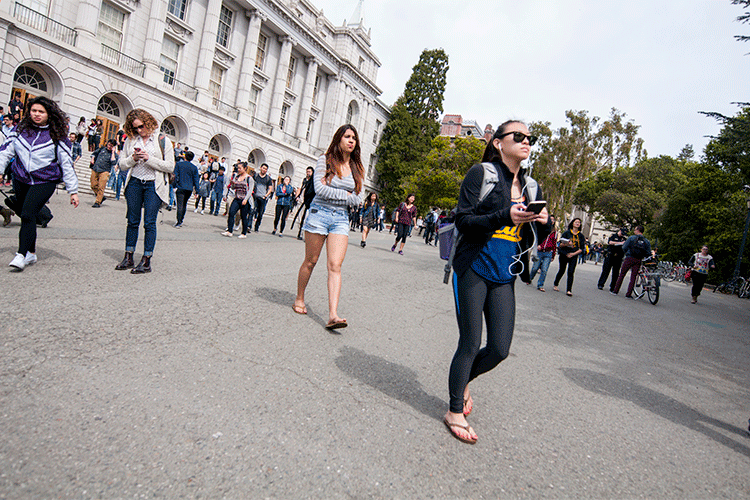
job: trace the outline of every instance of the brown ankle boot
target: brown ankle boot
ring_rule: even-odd
[[[115,270],[123,270],[130,269],[134,267],[133,252],[125,252],[125,255],[123,259],[115,268]]]
[[[149,273],[151,272],[150,261],[150,257],[143,256],[140,262],[135,268],[131,270],[131,274],[138,274]]]

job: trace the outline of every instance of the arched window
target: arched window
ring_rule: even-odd
[[[172,139],[176,139],[177,135],[176,128],[172,122],[168,119],[166,119],[161,123],[160,131]]]
[[[38,71],[28,66],[21,66],[16,71],[14,78],[14,82],[20,85],[37,90],[41,92],[47,92],[47,83],[43,75]]]
[[[354,125],[354,121],[358,118],[358,106],[356,102],[352,100],[348,107],[347,114],[346,123]]]
[[[118,104],[111,98],[105,95],[100,99],[97,107],[97,111],[102,114],[111,116],[116,117],[120,117],[120,108]]]
[[[218,140],[215,136],[210,139],[208,148],[210,153],[220,154],[220,145]]]

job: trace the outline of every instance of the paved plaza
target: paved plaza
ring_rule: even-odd
[[[101,209],[90,209],[94,198],[84,194],[77,210],[67,205],[68,197],[62,190],[49,204],[56,218],[38,234],[38,263],[19,274],[7,269],[17,246],[18,219],[0,231],[0,318],[0,499],[232,498],[325,499],[413,498],[460,499],[499,498],[746,498],[750,495],[750,437],[746,434],[750,412],[750,301],[706,292],[692,306],[686,284],[666,283],[657,307],[595,289],[600,266],[579,265],[572,298],[552,291],[553,262],[544,294],[518,282],[516,333],[508,360],[472,384],[475,406],[469,419],[480,439],[474,447],[452,438],[440,421],[447,408],[447,372],[458,338],[450,288],[442,283],[443,261],[415,235],[406,245],[404,257],[390,252],[393,237],[385,232],[372,234],[365,249],[359,248],[359,233],[352,233],[344,266],[340,312],[351,326],[336,333],[326,332],[327,298],[324,260],[314,272],[308,290],[308,316],[295,315],[291,308],[304,246],[293,235],[271,236],[272,218],[246,239],[220,237],[225,218],[187,212],[184,229],[174,229],[175,211],[165,213],[149,275],[113,271],[124,252],[125,201],[107,200]]]

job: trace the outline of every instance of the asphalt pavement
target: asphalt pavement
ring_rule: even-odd
[[[0,267],[0,499],[177,498],[447,498],[748,498],[750,494],[750,383],[750,301],[706,292],[692,306],[687,285],[665,282],[657,306],[596,290],[600,266],[578,265],[572,298],[552,291],[554,261],[543,293],[518,282],[516,330],[509,359],[472,383],[475,407],[469,419],[480,439],[473,447],[453,439],[441,422],[448,405],[447,372],[458,339],[451,288],[442,283],[444,261],[416,235],[408,241],[403,257],[389,250],[395,236],[373,232],[364,250],[352,231],[344,265],[340,313],[351,325],[333,334],[325,329],[327,302],[325,259],[321,260],[308,286],[308,316],[296,315],[291,308],[304,246],[290,229],[281,237],[271,235],[271,218],[245,240],[220,236],[226,218],[188,212],[182,229],[173,228],[175,212],[164,212],[150,275],[114,271],[124,252],[125,202],[109,200],[96,210],[89,195],[75,211],[62,191],[49,203],[55,217],[47,229],[39,229],[38,263],[19,274]],[[10,262],[17,246],[18,218],[0,232],[0,263]]]

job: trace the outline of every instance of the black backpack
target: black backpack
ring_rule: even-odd
[[[641,235],[637,235],[636,239],[632,243],[630,250],[631,255],[636,258],[641,259],[645,257],[649,254],[645,238]]]

